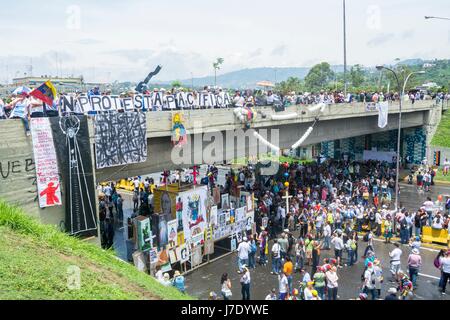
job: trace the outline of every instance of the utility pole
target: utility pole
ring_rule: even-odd
[[[346,98],[347,94],[347,67],[346,48],[346,13],[345,0],[343,0],[343,28],[344,48],[344,95]]]

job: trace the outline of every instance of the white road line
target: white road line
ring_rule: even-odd
[[[425,274],[421,273],[418,273],[418,275],[425,277],[431,278],[436,280],[440,280],[440,278],[435,276]]]
[[[429,248],[423,247],[423,245],[420,249],[420,250],[424,250],[434,252],[439,252],[440,250]],[[379,242],[385,242],[385,240],[374,238],[372,239]]]

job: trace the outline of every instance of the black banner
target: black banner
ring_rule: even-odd
[[[72,235],[83,236],[97,236],[96,201],[89,138],[87,120],[86,116],[78,116],[72,115],[67,117],[56,117],[50,118],[54,142],[58,160],[58,166],[61,172],[64,187],[66,214],[65,224],[67,232]]]
[[[108,167],[134,163],[145,162],[147,158],[146,119],[145,113],[139,112],[131,112],[115,113],[99,114],[95,115],[95,143],[96,165],[97,169]]]

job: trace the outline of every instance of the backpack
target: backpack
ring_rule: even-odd
[[[440,268],[440,264],[439,257],[438,255],[434,260],[433,262],[435,267],[439,269]]]
[[[256,243],[252,243],[250,248],[250,252],[252,253],[256,253],[257,249]]]

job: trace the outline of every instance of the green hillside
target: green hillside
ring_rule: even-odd
[[[21,209],[10,206],[0,200],[0,300],[7,299],[101,299],[193,299],[182,294],[174,288],[161,286],[153,277],[138,271],[135,267],[116,258],[112,251],[105,251],[93,244],[88,243],[62,233],[52,226],[42,225],[24,214]],[[80,288],[70,290],[68,286],[69,266],[78,266],[80,270]]]
[[[441,120],[439,124],[436,132],[434,136],[433,137],[431,144],[435,146],[438,146],[450,148],[450,112],[446,111],[442,116]]]

